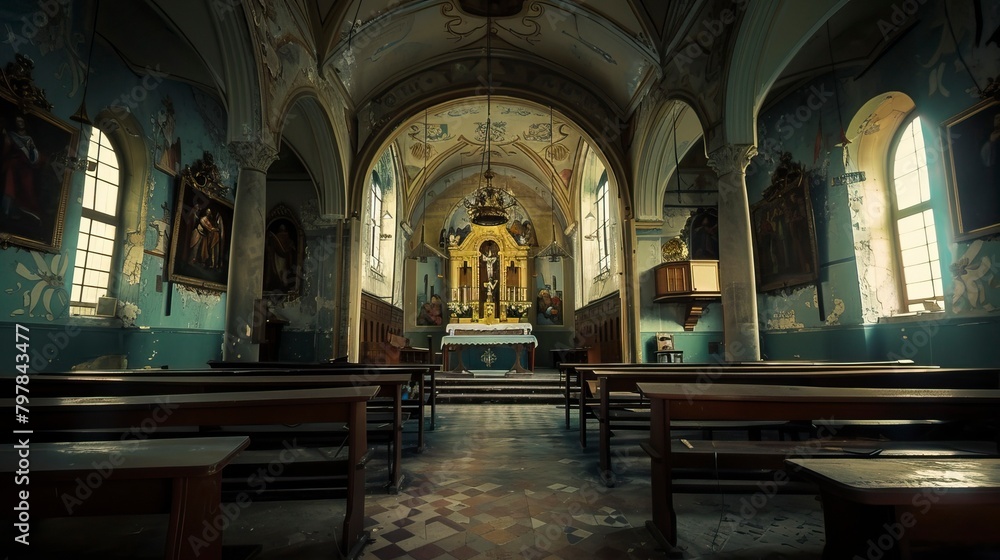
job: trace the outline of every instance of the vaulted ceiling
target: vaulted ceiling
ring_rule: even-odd
[[[662,106],[684,98],[694,109],[690,134],[679,143],[694,146],[700,132],[728,117],[729,92],[740,87],[729,60],[750,60],[755,84],[745,87],[752,97],[738,102],[759,109],[761,96],[810,35],[814,38],[776,84],[791,87],[799,78],[829,68],[816,62],[831,55],[821,24],[847,0],[588,0],[286,0],[214,0],[203,2],[101,0],[98,32],[138,73],[149,67],[216,94],[230,114],[230,137],[255,116],[285,141],[295,142],[288,128],[288,105],[302,106],[299,95],[312,88],[309,116],[297,123],[301,139],[329,138],[337,160],[326,173],[315,172],[316,162],[305,162],[320,191],[339,189],[325,208],[331,213],[357,207],[358,179],[385,148],[394,144],[404,159],[409,210],[422,189],[441,181],[456,185],[480,171],[483,144],[480,135],[486,94],[493,86],[494,167],[525,189],[542,194],[554,186],[557,201],[568,207],[572,178],[582,143],[591,142],[622,174],[617,178],[629,189],[651,191],[626,193],[636,201],[648,200],[638,218],[654,220],[662,207],[657,201],[674,167],[660,161],[667,156],[629,144],[662,137],[663,117],[681,112]],[[871,15],[884,12],[891,0],[855,0],[831,26],[835,60],[878,55],[864,50],[882,39]],[[759,34],[773,38],[760,53],[741,53],[733,50]],[[249,61],[260,75],[234,82],[232,68],[237,60]],[[306,157],[315,146],[298,145],[292,150],[305,160],[323,156]],[[247,94],[233,84],[253,84],[261,90]],[[243,113],[236,117],[233,101],[243,95]],[[552,147],[548,147],[550,110],[554,121]],[[686,66],[677,63],[694,52],[696,61]],[[314,130],[317,121],[326,119],[325,130]],[[647,168],[660,170],[647,176],[636,171]],[[143,29],[143,41],[138,41],[133,30]],[[428,141],[423,141],[426,108]]]

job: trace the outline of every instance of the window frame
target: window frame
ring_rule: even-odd
[[[597,269],[599,274],[605,274],[610,272],[611,264],[610,231],[610,223],[609,180],[607,170],[605,170],[600,177],[595,193],[595,204],[597,208],[595,233],[598,247]]]
[[[898,273],[896,277],[899,300],[898,305],[899,313],[913,313],[910,307],[931,300],[937,302],[940,308],[944,308],[943,274],[939,250],[934,255],[929,254],[931,248],[939,249],[938,222],[936,218],[932,224],[934,236],[930,243],[926,243],[931,269],[931,281],[933,296],[929,298],[911,299],[904,263],[899,222],[908,217],[930,212],[933,219],[933,206],[930,194],[927,199],[903,209],[899,209],[896,185],[896,163],[899,146],[907,130],[916,122],[920,129],[924,161],[923,166],[930,189],[930,172],[928,168],[927,146],[921,116],[916,110],[911,110],[902,120],[894,132],[888,146],[885,163],[890,213],[890,221]],[[917,165],[913,172],[919,172],[921,165]]]
[[[377,171],[372,171],[370,184],[369,201],[369,213],[371,221],[371,230],[369,254],[369,268],[375,271],[381,271],[381,219],[384,193],[382,187]]]
[[[93,171],[85,171],[84,197],[77,229],[78,233],[72,280],[70,287],[69,316],[74,317],[95,317],[101,297],[115,297],[115,272],[120,261],[121,251],[120,245],[125,193],[124,173],[120,148],[116,147],[111,135],[97,127],[92,127],[87,138],[87,161],[96,161],[97,165]],[[102,166],[111,166],[101,158],[108,150],[114,158],[114,171],[118,174],[115,182],[116,198],[113,206],[115,214],[111,215],[101,210],[87,207],[86,184],[88,180],[94,180],[94,205],[96,205],[100,186],[112,182],[100,176]],[[110,256],[91,249],[95,237],[92,226],[86,233],[82,231],[84,220],[105,224],[114,228]],[[107,275],[106,285],[100,286],[85,283],[88,276],[88,270]],[[91,255],[108,257],[108,268],[91,268],[87,266],[90,262]],[[96,301],[91,302],[84,299],[84,293],[91,288],[95,288],[100,292],[103,288],[103,295],[98,295]],[[87,247],[80,247],[80,238],[83,234],[87,236]],[[72,297],[79,288],[79,298]],[[89,313],[80,313],[84,309],[93,311]],[[92,153],[93,146],[97,147],[96,154]],[[98,239],[109,239],[97,235]],[[83,263],[79,261],[83,255]]]

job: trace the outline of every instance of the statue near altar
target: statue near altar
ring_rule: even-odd
[[[533,370],[537,339],[531,334],[532,328],[528,314],[533,305],[529,298],[528,246],[519,244],[504,225],[494,226],[475,226],[461,243],[448,247],[450,298],[447,304],[450,311],[450,320],[441,341],[444,371],[470,374],[466,362],[477,374],[485,374],[497,364],[509,374],[527,374]]]
[[[450,311],[450,322],[463,324],[524,323],[529,321],[528,312],[533,306],[529,298],[528,246],[520,245],[503,225],[495,226],[475,226],[461,243],[448,246],[449,267],[448,276],[450,288],[447,304]]]

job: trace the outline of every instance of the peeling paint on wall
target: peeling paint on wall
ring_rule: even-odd
[[[826,325],[839,325],[841,316],[844,312],[846,308],[844,301],[838,298],[833,298],[834,306],[834,310],[829,314],[827,316],[825,320]]]
[[[128,235],[127,242],[123,258],[123,262],[122,275],[129,285],[137,285],[141,279],[142,265],[144,254],[144,230],[143,233],[133,232]]]
[[[805,326],[800,322],[796,322],[796,314],[794,310],[776,312],[770,316],[766,323],[766,329],[787,329],[802,328]]]
[[[222,300],[222,293],[203,291],[198,290],[182,285],[177,285],[178,291],[181,298],[181,307],[186,309],[193,307],[213,307],[220,304]]]
[[[135,303],[127,301],[119,301],[117,311],[117,316],[121,319],[123,327],[127,328],[136,326],[136,322],[139,314],[141,314],[141,310]]]

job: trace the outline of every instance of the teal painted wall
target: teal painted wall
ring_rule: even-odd
[[[65,229],[59,253],[44,253],[13,246],[0,252],[0,333],[13,332],[15,323],[28,326],[40,357],[33,361],[36,371],[67,368],[102,355],[126,355],[130,366],[203,365],[206,360],[220,357],[225,310],[225,294],[201,293],[165,281],[157,292],[158,278],[165,279],[164,257],[148,253],[157,247],[157,227],[152,222],[169,223],[175,200],[178,179],[158,169],[151,169],[138,199],[148,207],[140,223],[121,227],[110,295],[119,297],[118,319],[69,318],[68,303],[76,256],[84,177],[79,171],[70,177]],[[157,160],[162,152],[158,126],[172,106],[182,165],[190,165],[207,150],[214,154],[225,184],[235,184],[234,166],[225,147],[226,115],[220,102],[194,87],[168,80],[154,68],[132,70],[98,41],[94,49],[86,98],[88,114],[93,117],[108,109],[130,113],[141,128],[127,133]],[[34,60],[34,83],[45,90],[55,119],[76,127],[69,117],[81,103],[86,65],[86,44],[79,38],[92,36],[74,12],[74,3],[68,3],[29,41],[18,41],[16,50]],[[0,6],[0,25],[17,31],[39,10],[37,2],[21,0]],[[0,53],[0,65],[14,60],[14,44],[5,44]],[[0,348],[0,364],[12,363],[12,347]],[[79,154],[83,154],[89,127],[85,127]],[[67,340],[64,348],[45,351],[61,340]]]
[[[984,238],[970,251],[971,242],[953,242],[946,176],[947,168],[942,149],[942,123],[980,102],[974,79],[981,87],[1000,73],[1000,45],[988,42],[989,31],[977,38],[975,14],[968,3],[950,3],[950,23],[943,2],[925,2],[903,25],[914,26],[868,67],[868,62],[839,66],[836,73],[799,86],[779,100],[768,100],[758,119],[758,154],[746,171],[750,204],[760,200],[781,152],[787,152],[818,177],[811,190],[820,268],[819,286],[802,286],[757,296],[764,358],[774,359],[876,360],[906,358],[927,364],[996,366],[1000,362],[992,348],[1000,331],[1000,268],[1000,239]],[[869,99],[891,91],[900,91],[911,97],[921,118],[928,151],[928,171],[945,295],[945,312],[865,325],[859,283],[854,248],[854,233],[846,187],[830,187],[830,178],[844,173],[843,151],[838,146],[842,115],[844,127]],[[978,280],[952,272],[964,256],[971,256],[971,265],[988,267],[991,271]],[[1000,28],[1000,4],[984,3],[982,30]],[[981,299],[971,302],[964,284],[974,282]],[[950,29],[954,29],[959,47],[956,53]]]

